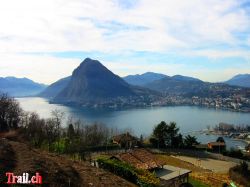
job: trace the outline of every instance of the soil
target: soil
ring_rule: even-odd
[[[4,138],[0,138],[0,184],[7,182],[7,178],[5,176],[5,172],[12,172],[16,175],[21,175],[25,172],[31,175],[35,175],[36,172],[39,172],[42,177],[43,186],[62,187],[78,186],[109,187],[115,186],[126,187],[131,187],[136,186],[122,178],[111,173],[95,167],[91,166],[90,163],[83,161],[72,161],[66,156],[59,155],[36,149],[31,148],[29,145],[17,141],[11,140]]]

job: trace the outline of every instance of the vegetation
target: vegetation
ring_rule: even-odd
[[[245,160],[249,159],[245,156],[244,155],[241,150],[237,150],[232,148],[228,151],[229,150],[225,150],[221,153],[225,156],[227,156],[240,159],[247,159]]]
[[[195,136],[187,135],[184,140],[184,145],[189,148],[191,148],[195,145],[198,145],[199,143],[197,140],[197,138]]]
[[[217,142],[225,143],[225,141],[223,137],[218,137],[216,141]]]
[[[229,170],[229,175],[232,180],[244,186],[249,187],[250,187],[250,170],[248,168],[248,164],[246,162],[242,162],[241,164],[234,167]]]
[[[170,122],[170,124],[167,124],[164,120],[154,127],[153,133],[150,139],[150,143],[154,146],[152,147],[163,148],[169,147],[176,148],[183,148],[185,147],[190,148],[194,146],[195,145],[199,144],[197,141],[196,137],[188,135],[183,139],[182,133],[181,135],[179,132],[179,128],[177,128],[177,124],[174,122]]]
[[[109,171],[117,175],[121,176],[129,181],[130,181],[142,187],[154,187],[159,186],[160,182],[158,178],[152,173],[146,170],[138,169],[126,163],[113,159],[98,158],[97,161],[100,167]]]
[[[209,187],[209,185],[202,183],[202,182],[191,177],[189,179],[189,184],[190,182],[193,186],[194,187]]]
[[[80,120],[74,121],[71,117],[68,121],[66,125],[67,127],[63,129],[62,124],[64,119],[64,115],[61,111],[55,110],[51,112],[51,118],[46,119],[40,118],[38,114],[33,112],[32,113],[24,112],[20,107],[18,102],[14,99],[9,97],[5,94],[0,96],[0,132],[5,132],[18,129],[20,134],[24,140],[30,143],[37,148],[42,148],[51,151],[61,153],[73,154],[78,153],[83,157],[85,152],[87,151],[104,150],[118,148],[109,142],[113,134],[113,130],[109,128],[102,124],[95,123],[90,125],[84,125]]]
[[[0,132],[3,131],[7,131],[11,129],[16,129],[21,119],[22,110],[19,105],[19,104],[15,99],[11,98],[8,97],[7,94],[2,94],[0,97]]]
[[[225,150],[224,150],[222,154],[225,156],[227,156],[235,158],[243,159],[244,156],[242,152],[241,151],[241,150],[236,149],[238,150],[231,148],[229,151]]]

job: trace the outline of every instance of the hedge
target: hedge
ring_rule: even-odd
[[[152,173],[146,170],[138,169],[126,163],[122,162],[118,160],[114,160],[102,158],[98,158],[97,161],[99,165],[99,167],[107,170],[115,174],[124,178],[129,181],[142,187],[155,187],[159,186],[160,180]]]

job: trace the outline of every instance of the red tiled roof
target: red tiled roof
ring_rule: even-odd
[[[135,149],[131,151],[126,153],[122,153],[115,156],[114,157],[120,160],[128,163],[136,167],[136,168],[143,169],[151,169],[155,168],[160,167],[164,164],[156,158],[153,154],[145,149]]]
[[[223,142],[209,142],[208,144],[212,146],[225,146],[225,143]]]

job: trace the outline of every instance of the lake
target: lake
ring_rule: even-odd
[[[47,99],[36,97],[28,97],[24,98],[17,98],[22,108],[26,111],[35,111],[42,117],[47,118],[51,116],[51,111],[57,109],[63,111],[67,120],[67,116],[82,120],[85,124],[89,124],[95,122],[103,123],[111,127],[116,127],[121,130],[126,129],[130,129],[138,136],[142,134],[147,136],[151,134],[154,126],[161,121],[172,122],[170,121],[175,121],[180,129],[181,133],[187,134],[188,133],[195,133],[201,143],[206,143],[209,141],[215,141],[217,136],[211,135],[201,135],[196,133],[196,132],[207,128],[208,124],[212,127],[222,122],[239,125],[250,124],[250,114],[216,109],[191,106],[180,106],[158,107],[152,107],[148,108],[116,110],[106,109],[89,109],[78,107],[65,106],[57,104],[49,104]],[[244,142],[232,140],[233,139],[226,138],[227,147],[246,146]]]

